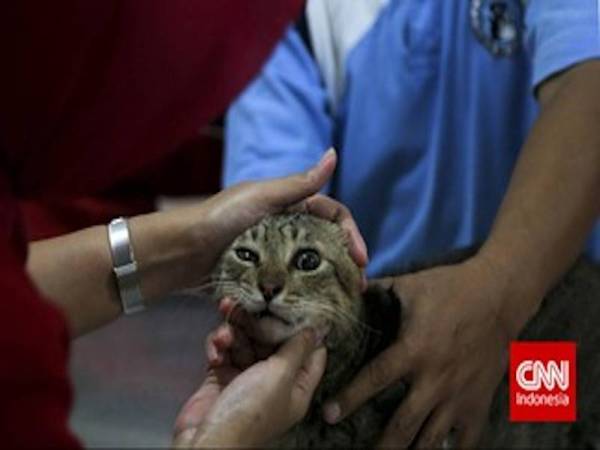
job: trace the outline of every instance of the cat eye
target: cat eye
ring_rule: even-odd
[[[237,257],[241,260],[246,262],[250,262],[254,264],[257,264],[259,260],[259,256],[256,252],[244,247],[240,247],[235,249],[235,253]]]
[[[311,249],[307,249],[298,251],[294,258],[294,264],[297,269],[303,271],[311,271],[316,269],[320,266],[321,260],[319,253],[316,251]]]

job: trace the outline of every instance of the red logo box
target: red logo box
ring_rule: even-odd
[[[576,346],[575,342],[553,341],[540,342],[531,341],[527,342],[512,342],[510,350],[510,422],[574,422],[576,418]]]

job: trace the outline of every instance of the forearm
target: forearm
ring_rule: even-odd
[[[221,254],[238,235],[267,215],[279,212],[292,206],[312,212],[325,219],[339,223],[349,237],[349,251],[355,261],[363,268],[367,258],[364,242],[348,210],[334,200],[314,194],[320,190],[330,178],[336,166],[335,151],[328,151],[317,165],[306,172],[283,178],[262,182],[241,184],[222,191],[196,206],[135,217],[129,221],[131,241],[137,262],[142,294],[148,303],[155,301],[171,291],[199,285],[207,280]],[[120,308],[116,286],[112,277],[112,263],[105,227],[95,227],[59,238],[31,244],[28,266],[28,272],[42,293],[54,301],[65,311],[72,335],[76,336],[109,322],[119,314]]]
[[[121,305],[112,267],[112,260],[105,226],[97,226],[59,237],[32,243],[29,250],[28,271],[40,291],[63,310],[66,316],[73,336],[77,336],[108,323],[121,313]],[[194,208],[166,213],[156,213],[134,217],[129,220],[131,240],[138,266],[141,291],[146,303],[156,302],[168,292],[198,283],[210,267],[200,248],[202,244],[202,206]]]
[[[539,119],[531,132],[516,166],[512,179],[488,240],[480,253],[499,267],[507,275],[506,282],[518,291],[516,297],[536,299],[522,302],[516,308],[516,328],[520,329],[536,311],[542,298],[578,255],[600,210],[600,62],[591,62],[580,65],[542,87],[540,94],[542,109]]]

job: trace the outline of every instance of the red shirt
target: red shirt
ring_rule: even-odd
[[[24,272],[27,242],[17,204],[19,199],[38,199],[50,194],[95,194],[160,159],[196,133],[198,129],[221,112],[259,68],[284,30],[300,9],[302,0],[64,0],[50,1],[20,0],[4,2],[0,15],[0,271],[0,433],[4,446],[78,448],[78,443],[66,427],[71,395],[67,374],[68,341],[65,320],[56,309],[40,297]]]

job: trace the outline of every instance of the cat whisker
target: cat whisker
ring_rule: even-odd
[[[193,296],[201,293],[203,294],[212,290],[228,286],[235,286],[240,283],[233,279],[229,279],[213,277],[211,278],[207,278],[208,281],[193,287],[187,288],[177,291],[178,294]]]
[[[323,301],[320,302],[316,301],[314,302],[299,304],[294,304],[290,305],[291,310],[300,311],[303,316],[313,315],[323,317],[335,324],[341,326],[351,332],[361,333],[360,334],[362,338],[363,332],[372,332],[377,331],[351,314],[340,308],[330,305]]]

